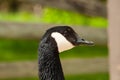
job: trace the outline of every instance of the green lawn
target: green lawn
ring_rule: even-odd
[[[92,17],[88,16],[75,12],[63,10],[54,8],[44,8],[43,12],[44,10],[44,12],[42,16],[41,21],[48,23],[54,23],[52,24],[56,23],[59,24],[72,25],[76,25],[89,26],[101,28],[106,28],[108,24],[107,19],[100,17]]]
[[[93,73],[95,74],[87,74],[75,75],[71,75],[66,77],[66,80],[109,80],[109,76],[108,73],[95,73],[97,74]]]
[[[14,40],[0,39],[0,61],[11,61],[26,60],[36,60],[38,55],[38,51],[37,53],[39,41],[35,40]],[[86,58],[101,57],[107,57],[108,53],[108,50],[106,46],[79,46],[77,47],[72,49],[68,51],[62,52],[60,55],[61,58],[71,58],[75,57],[82,58]]]
[[[37,17],[30,13],[26,12],[20,12],[14,13],[8,12],[10,13],[4,13],[0,12],[0,21],[13,22],[31,22],[29,23],[33,22],[31,23],[40,22],[41,22],[40,19],[40,17]]]
[[[109,76],[108,73],[97,73],[95,74],[88,74],[74,75],[70,75],[65,77],[66,80],[109,80]],[[0,79],[1,80],[38,80],[38,78],[34,78],[33,77],[29,78],[18,78],[4,79]]]
[[[25,22],[40,23],[55,24],[59,24],[70,25],[74,25],[89,26],[101,28],[106,28],[108,24],[107,19],[100,17],[94,17],[86,16],[82,14],[80,14],[76,12],[69,11],[53,8],[47,8],[47,7],[43,9],[43,11],[42,15],[38,16],[36,16],[31,13],[25,12],[9,13],[4,13],[0,12],[0,21],[6,21],[10,22],[8,21],[12,22],[10,21],[17,22]]]

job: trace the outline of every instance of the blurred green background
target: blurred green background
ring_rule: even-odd
[[[108,24],[107,19],[99,16],[89,16],[82,14],[76,12],[59,9],[55,8],[45,7],[42,10],[42,14],[41,12],[39,16],[37,13],[37,16],[34,14],[30,12],[24,11],[18,11],[14,12],[10,11],[6,12],[2,11],[0,13],[0,21],[5,22],[9,22],[30,23],[38,23],[43,24],[41,23],[48,24],[55,24],[72,25],[77,25],[85,27],[101,28],[106,29]],[[37,60],[38,57],[36,56],[38,55],[37,51],[39,43],[40,40],[32,39],[33,40],[19,39],[12,39],[0,38],[0,62],[9,62],[26,61],[32,61]],[[93,46],[82,46],[74,48],[68,51],[62,52],[60,55],[61,59],[74,58],[90,59],[95,58],[107,58],[108,56],[108,50],[107,45],[97,45]],[[64,75],[66,76],[66,80],[110,80],[108,79],[109,77],[108,72],[105,72],[101,73],[100,72],[96,73],[81,74],[73,75]],[[33,76],[34,77],[24,77],[18,78],[0,79],[1,80],[37,80],[37,78]],[[79,52],[80,54],[76,53]],[[0,27],[2,27],[1,25]],[[75,53],[77,54],[74,54]]]

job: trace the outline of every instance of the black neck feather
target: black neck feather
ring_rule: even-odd
[[[39,48],[39,76],[40,80],[64,80],[64,77],[61,64],[59,57],[59,54],[56,43],[55,43],[54,39],[50,39],[49,44],[46,40],[42,40],[40,45]]]

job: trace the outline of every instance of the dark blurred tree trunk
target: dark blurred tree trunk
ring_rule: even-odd
[[[17,1],[19,0],[0,0],[0,11],[5,12],[9,12],[7,11],[13,12],[17,12],[18,10],[19,4],[21,4]]]
[[[6,10],[9,10],[15,12],[20,10],[21,11],[30,11],[30,12],[34,10],[31,8],[34,8],[34,4],[37,5],[35,4],[39,5],[38,4],[41,6],[42,5],[43,7],[46,6],[48,7],[49,5],[49,7],[58,8],[66,10],[75,11],[79,13],[80,13],[90,16],[99,16],[106,17],[106,5],[102,2],[100,1],[102,0],[0,0],[0,8],[1,8],[5,7],[6,5],[3,5],[7,3],[7,5]],[[2,9],[0,9],[1,12]]]
[[[59,8],[67,10],[76,11],[83,14],[90,16],[99,16],[106,17],[106,5],[101,2],[102,1],[96,0],[38,0],[40,1],[36,0],[37,1],[41,4],[45,6],[47,6],[55,8]]]
[[[108,11],[109,25],[108,31],[109,39],[109,44],[110,58],[110,80],[120,80],[120,0],[108,0]]]
[[[8,7],[10,7],[10,11],[13,12],[17,12],[18,11],[19,3],[17,0],[10,0],[9,2],[10,6]]]

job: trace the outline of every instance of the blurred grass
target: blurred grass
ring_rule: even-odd
[[[109,76],[108,73],[95,73],[93,74],[86,74],[74,75],[70,75],[65,77],[66,80],[109,80]],[[30,78],[19,78],[5,79],[0,79],[1,80],[38,80],[38,78],[33,77],[35,78],[32,77]]]
[[[66,58],[66,57],[70,58],[74,57],[79,58],[89,58],[102,57],[107,57],[108,55],[108,50],[107,46],[100,46],[97,45],[93,46],[79,46],[67,51],[63,52],[60,54],[62,58]]]
[[[15,22],[28,22],[39,23],[37,22],[41,23],[56,24],[72,25],[78,25],[85,26],[89,26],[101,28],[106,28],[108,24],[107,21],[107,19],[100,17],[92,17],[86,16],[82,14],[80,14],[76,12],[68,11],[59,9],[51,8],[46,7],[46,8],[43,9],[43,13],[41,14],[39,15],[41,16],[35,16],[34,14],[26,12],[9,13],[4,13],[0,12],[0,21],[4,21]]]
[[[36,60],[38,55],[38,51],[37,53],[39,41],[35,40],[14,40],[4,39],[0,39],[0,61],[12,61],[27,60]],[[108,53],[108,51],[107,46],[79,46],[77,47],[72,49],[68,51],[62,52],[60,55],[61,58],[75,58],[73,57],[77,58],[75,57],[82,58],[86,58],[101,57],[107,57]]]
[[[108,73],[95,73],[93,74],[88,74],[74,75],[70,75],[66,77],[66,80],[109,80],[109,76]]]
[[[14,22],[40,22],[40,18],[37,17],[30,13],[26,12],[20,12],[14,13],[10,12],[8,13],[4,13],[0,12],[0,21]]]
[[[107,21],[107,19],[100,17],[94,17],[86,16],[82,14],[75,12],[63,10],[54,8],[44,8],[43,12],[44,12],[42,16],[42,19],[40,19],[44,22],[49,23],[51,23],[55,24],[53,23],[61,24],[72,25],[76,25],[89,26],[102,28],[106,28],[108,24]]]
[[[1,39],[0,42],[0,61],[7,61],[22,60],[32,60],[37,59],[37,52],[38,46],[38,42],[33,40],[13,40]]]

